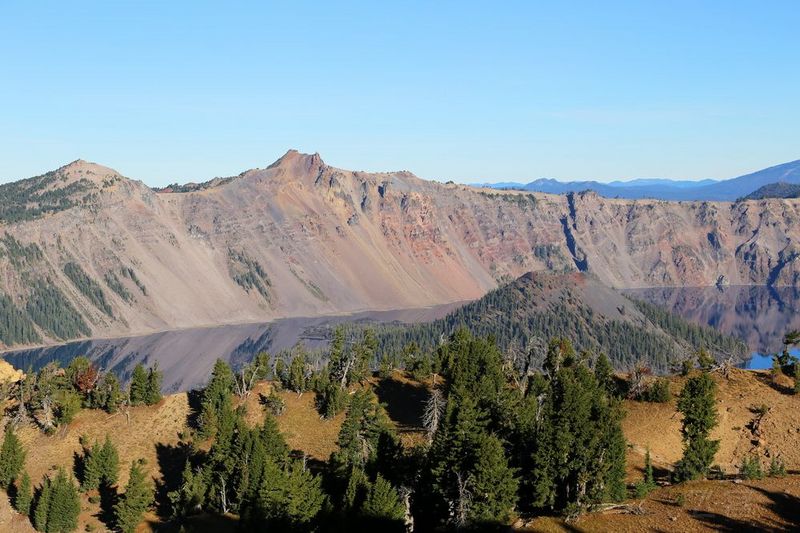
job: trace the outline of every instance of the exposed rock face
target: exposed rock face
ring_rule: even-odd
[[[750,284],[800,285],[799,238],[800,200],[766,200],[731,203],[683,203],[605,199],[592,193],[563,196],[483,190],[424,181],[407,172],[369,174],[328,167],[318,156],[291,151],[272,165],[184,193],[156,192],[105,167],[79,161],[55,171],[54,188],[80,181],[82,197],[68,208],[0,226],[23,246],[36,243],[42,252],[20,261],[3,252],[0,258],[0,289],[22,309],[31,296],[30,285],[34,279],[47,279],[60,288],[97,336],[142,333],[161,329],[262,320],[285,316],[422,306],[479,297],[499,283],[532,270],[585,270],[617,288],[656,286],[712,286],[721,278],[731,285]],[[102,289],[114,315],[102,312],[63,272],[67,262],[77,263]]]

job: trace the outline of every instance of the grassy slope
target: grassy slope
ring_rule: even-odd
[[[707,481],[657,489],[643,504],[646,514],[639,516],[609,513],[589,515],[570,525],[580,531],[640,531],[646,529],[697,531],[729,526],[738,529],[772,524],[776,527],[796,518],[790,514],[800,507],[800,477],[791,476],[784,479],[738,484],[728,481]],[[79,435],[102,439],[108,432],[119,449],[122,467],[120,483],[126,483],[127,466],[134,458],[145,457],[152,478],[160,479],[162,467],[168,466],[170,454],[157,452],[156,444],[175,446],[180,441],[179,434],[187,431],[186,420],[190,412],[187,395],[178,394],[166,397],[158,406],[132,408],[129,423],[124,414],[109,415],[100,411],[83,410],[70,426],[52,436],[45,436],[33,428],[23,428],[18,432],[29,451],[26,466],[35,483],[55,465],[73,465],[73,453],[80,452]],[[729,380],[715,375],[720,386],[719,405],[720,425],[714,435],[722,441],[718,461],[729,473],[734,472],[740,458],[752,452],[778,454],[791,471],[800,469],[800,398],[786,394],[782,384],[773,387],[766,374],[733,370]],[[666,468],[680,456],[679,419],[672,404],[650,404],[626,401],[627,415],[623,428],[629,443],[629,480],[640,479],[644,448],[651,448],[657,475],[665,479]],[[333,450],[343,414],[327,422],[315,412],[313,393],[298,394],[282,392],[288,410],[277,420],[291,447],[305,451],[313,459],[325,461]],[[371,382],[406,443],[420,442],[419,415],[426,393],[423,385],[397,375],[392,379]],[[30,531],[27,521],[11,513],[5,498],[0,498],[0,531]],[[249,420],[256,424],[262,416],[258,401],[259,393],[268,394],[269,383],[260,383],[246,402]],[[95,516],[99,509],[84,494],[80,530],[90,523],[101,531],[101,524]],[[756,415],[749,408],[762,402],[772,407],[761,423],[758,439],[747,427]],[[566,527],[559,519],[540,518],[527,525],[531,530],[560,531]],[[214,530],[221,532],[234,522],[219,520]],[[683,378],[673,378],[673,392],[679,392]],[[685,496],[684,507],[674,502],[679,493]]]

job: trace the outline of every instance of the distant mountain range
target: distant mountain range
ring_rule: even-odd
[[[546,178],[538,179],[527,184],[508,182],[480,185],[498,189],[514,189],[556,194],[561,194],[591,190],[604,197],[632,199],[648,198],[665,200],[706,201],[735,201],[746,196],[764,186],[780,182],[790,184],[800,184],[800,159],[734,178],[720,181],[709,179],[697,181],[675,180],[655,178],[651,179],[637,179],[630,181],[615,181],[607,183],[592,181],[581,181],[563,182]]]

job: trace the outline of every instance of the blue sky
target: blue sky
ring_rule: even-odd
[[[464,181],[526,181],[540,177],[607,180],[639,177],[726,178],[800,157],[800,6],[795,2],[682,1],[660,2],[250,2],[31,2],[11,0],[0,5],[0,182],[31,176],[78,158],[100,162],[152,185],[237,174],[246,168],[266,166],[290,148],[320,153],[329,165],[362,170],[410,170],[425,178]]]

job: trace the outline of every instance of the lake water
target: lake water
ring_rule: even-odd
[[[16,368],[37,370],[53,360],[66,365],[74,358],[81,355],[89,357],[101,369],[112,370],[124,381],[128,380],[134,368],[139,362],[151,367],[156,361],[164,374],[163,391],[167,393],[193,389],[205,384],[215,361],[219,358],[227,361],[235,367],[249,361],[259,352],[267,351],[273,354],[281,350],[290,348],[301,340],[308,349],[315,349],[326,343],[326,333],[337,324],[345,322],[408,323],[431,321],[444,316],[464,303],[452,303],[433,307],[384,311],[373,311],[339,316],[303,317],[280,319],[268,323],[231,325],[216,327],[183,329],[139,336],[108,339],[93,339],[46,347],[4,352],[3,357]]]
[[[290,348],[300,340],[310,349],[321,347],[326,341],[326,334],[336,324],[347,322],[411,323],[429,321],[442,317],[462,303],[453,303],[427,308],[364,312],[350,315],[280,319],[268,323],[235,325],[178,330],[133,337],[85,340],[55,346],[6,352],[3,356],[16,368],[36,370],[54,359],[66,366],[75,356],[86,355],[102,369],[111,369],[126,381],[137,363],[152,365],[157,361],[164,374],[164,392],[187,390],[204,385],[217,358],[221,358],[236,366],[248,361],[261,351],[275,352]],[[745,287],[719,288],[659,288],[624,291],[629,295],[664,307],[692,321],[713,327],[742,339],[748,344],[754,355],[748,368],[768,368],[772,365],[769,355],[782,349],[782,338],[787,331],[800,328],[800,291],[792,288]]]
[[[660,288],[629,290],[623,292],[629,295],[664,307],[685,318],[700,324],[707,325],[739,338],[746,342],[753,353],[752,359],[747,363],[746,368],[770,368],[772,363],[770,355],[783,349],[782,339],[787,331],[800,329],[800,290],[793,288],[775,288],[760,286],[733,286],[720,288]],[[800,351],[792,350],[792,354],[800,356]]]

